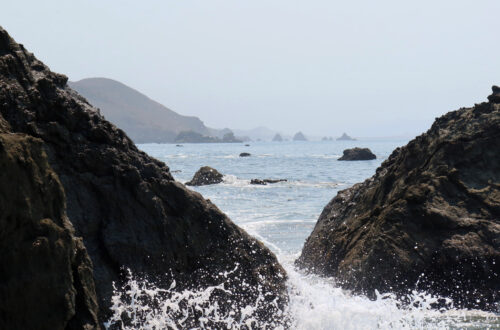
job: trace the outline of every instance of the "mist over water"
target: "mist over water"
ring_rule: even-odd
[[[227,290],[223,282],[220,286],[197,291],[176,292],[174,282],[170,290],[159,290],[130,274],[129,290],[125,293],[116,294],[114,302],[115,315],[110,324],[119,325],[123,311],[136,320],[135,327],[158,329],[168,326],[172,328],[184,328],[176,319],[188,319],[190,313],[197,312],[203,315],[202,320],[217,321],[227,329],[252,328],[283,328],[287,326],[296,329],[500,329],[500,314],[454,309],[451,303],[448,309],[436,310],[429,307],[437,298],[421,292],[409,292],[410,306],[403,306],[389,294],[379,294],[375,302],[363,296],[352,295],[338,286],[334,280],[308,274],[294,267],[293,262],[299,255],[305,240],[311,232],[322,209],[337,192],[372,176],[377,168],[396,147],[406,144],[407,140],[360,141],[299,142],[251,142],[249,147],[239,144],[186,144],[180,147],[170,144],[146,144],[138,146],[150,155],[167,163],[176,179],[181,182],[187,182],[201,166],[212,166],[225,175],[223,184],[198,187],[190,187],[212,201],[236,223],[261,241],[275,253],[290,277],[287,283],[290,300],[287,310],[279,318],[289,320],[285,325],[279,323],[259,324],[253,314],[255,305],[244,306],[239,317],[222,311],[207,302],[214,289]],[[343,150],[354,146],[368,147],[378,156],[373,161],[341,162],[337,161]],[[264,179],[286,179],[289,181],[263,186],[249,184],[253,178]],[[150,310],[146,305],[152,298],[160,301],[161,308]],[[249,152],[252,156],[242,158],[238,156],[242,152]]]

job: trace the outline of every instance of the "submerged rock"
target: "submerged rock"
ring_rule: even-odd
[[[94,285],[92,264],[81,239],[75,237],[73,228],[66,215],[65,208],[65,195],[60,181],[48,164],[42,141],[24,134],[14,134],[0,133],[0,298],[0,329],[67,329],[99,328],[97,298]]]
[[[451,112],[437,119],[428,131],[395,151],[377,170],[373,177],[348,189],[339,192],[324,209],[297,262],[299,266],[324,275],[333,276],[346,288],[373,296],[375,290],[382,292],[394,292],[403,297],[414,289],[451,298],[455,307],[495,310],[495,302],[500,300],[500,106],[491,96],[489,102]]]
[[[250,184],[259,185],[267,185],[268,183],[271,184],[281,182],[287,182],[287,180],[285,179],[252,179],[250,183]]]
[[[343,156],[338,159],[340,161],[348,161],[367,160],[371,160],[376,159],[376,155],[372,153],[370,149],[368,148],[361,148],[355,147],[357,148],[347,149],[343,151]]]
[[[229,308],[228,302],[232,301],[236,305],[254,304],[259,297],[263,297],[256,309],[256,315],[267,317],[285,304],[287,297],[285,282],[286,274],[273,255],[268,249],[237,226],[212,203],[174,180],[167,166],[139,150],[124,132],[107,122],[93,106],[66,85],[67,77],[52,72],[31,54],[9,37],[6,31],[0,28],[0,116],[10,132],[27,134],[41,139],[50,165],[60,178],[67,198],[67,215],[75,230],[75,236],[82,238],[94,267],[93,275],[102,321],[109,317],[114,281],[119,291],[126,280],[127,270],[159,287],[168,289],[174,279],[176,284],[175,290],[205,287],[223,283],[227,291],[218,290],[213,299],[222,308]],[[16,299],[30,309],[30,299],[23,300],[10,295],[2,298],[2,303],[7,306]],[[53,268],[47,274],[47,282],[63,279],[64,275]],[[8,205],[12,200],[9,195],[3,195],[0,205]],[[3,245],[0,255],[17,252]],[[19,316],[0,313],[0,322],[9,317]],[[87,318],[87,314],[77,310],[75,317]],[[48,210],[54,210],[59,204],[47,203]],[[35,272],[30,279],[43,281]],[[63,307],[47,304],[47,310],[51,306],[58,310]],[[269,301],[276,301],[273,309],[268,306]],[[10,230],[16,232],[19,228],[9,226]],[[61,255],[53,254],[54,262]],[[48,211],[41,216],[52,217]],[[60,243],[69,245],[69,239]],[[13,257],[23,257],[21,252]],[[193,314],[195,322],[199,315]],[[2,262],[0,269],[7,266]],[[77,299],[76,306],[82,303]]]
[[[193,186],[201,186],[206,185],[217,184],[223,182],[223,175],[215,169],[208,166],[202,167],[196,172],[191,181],[185,183],[186,185]]]
[[[251,154],[246,152],[242,152],[244,153],[240,153],[239,157],[247,157],[251,156]]]

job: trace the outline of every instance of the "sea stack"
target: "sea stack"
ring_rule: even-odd
[[[354,141],[357,140],[351,137],[345,133],[343,133],[340,137],[335,140],[340,141]]]
[[[500,133],[500,89],[495,86],[489,102],[451,112],[437,119],[429,130],[394,152],[377,170],[373,177],[348,189],[339,192],[324,209],[297,262],[300,267],[328,276],[335,276],[344,287],[373,297],[375,292],[394,292],[403,297],[415,289],[452,299],[455,307],[494,310],[500,298]]]
[[[273,138],[272,141],[277,142],[282,142],[283,140],[283,139],[281,135],[277,133]]]
[[[302,132],[299,132],[295,134],[293,138],[293,141],[307,141],[307,139]]]
[[[124,132],[105,120],[93,106],[67,86],[67,77],[54,73],[0,28],[0,125],[5,135],[26,137],[26,142],[18,141],[17,161],[10,161],[9,167],[17,164],[26,177],[17,177],[21,182],[11,189],[24,188],[15,193],[1,195],[2,216],[6,207],[21,201],[20,209],[7,218],[0,216],[3,239],[0,252],[0,262],[1,276],[0,287],[2,311],[8,311],[9,306],[17,306],[19,314],[0,312],[0,323],[4,329],[20,328],[22,318],[30,314],[33,302],[39,304],[38,323],[52,329],[93,327],[97,303],[100,324],[109,318],[114,282],[119,291],[127,280],[127,270],[160,288],[169,289],[174,280],[178,291],[187,288],[205,288],[223,283],[227,291],[219,291],[210,300],[223,307],[230,301],[238,305],[257,304],[256,313],[266,319],[273,314],[269,301],[276,301],[275,310],[284,307],[287,297],[285,282],[286,275],[273,253],[237,226],[212,203],[174,180],[168,166],[139,150]],[[53,296],[46,288],[23,284],[28,278],[42,286],[48,285],[53,288]],[[4,243],[16,237],[23,238],[19,249]],[[26,266],[12,264],[12,260],[26,260]],[[37,294],[48,294],[46,298],[33,301]],[[33,212],[21,205],[33,202]],[[192,323],[194,328],[199,320],[194,313]],[[54,313],[43,314],[47,309],[59,314],[54,317]],[[219,324],[204,325],[217,329]],[[17,227],[16,223],[34,227]],[[91,291],[94,284],[96,296]],[[13,282],[5,282],[8,276]]]

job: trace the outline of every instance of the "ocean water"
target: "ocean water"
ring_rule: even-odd
[[[299,255],[305,240],[312,230],[323,208],[338,191],[369,178],[395,148],[406,144],[408,140],[394,139],[388,140],[331,141],[311,142],[250,142],[250,147],[243,144],[185,144],[178,146],[171,144],[142,144],[139,148],[168,165],[175,179],[181,182],[189,181],[201,166],[212,166],[224,175],[224,183],[210,186],[190,187],[212,201],[237,224],[266,245],[275,253],[290,277],[287,283],[290,299],[286,312],[294,329],[500,329],[500,314],[453,309],[440,311],[431,309],[430,305],[436,298],[421,292],[414,292],[411,298],[414,303],[412,307],[403,307],[390,295],[379,296],[377,300],[370,300],[365,297],[352,295],[335,284],[335,280],[306,274],[294,267],[293,262]],[[133,278],[131,274],[128,296],[133,303],[121,304],[119,294],[115,298],[115,317],[109,322],[117,324],[123,311],[133,319],[142,308],[142,316],[133,327],[159,329],[168,326],[176,328],[171,309],[179,308],[177,303],[183,299],[192,308],[204,309],[207,318],[224,319],[227,329],[239,328],[246,324],[258,329],[265,326],[252,323],[252,306],[248,306],[247,319],[236,320],[227,315],[218,315],[216,310],[207,307],[206,302],[212,288],[197,292],[186,292],[162,295],[157,290]],[[370,148],[377,156],[377,160],[350,162],[337,161],[344,149],[357,146]],[[154,295],[156,299],[162,299],[163,311],[149,311],[140,303],[141,297]],[[264,179],[285,179],[289,181],[263,186],[249,184],[253,178]],[[251,152],[251,157],[238,157],[241,152]],[[176,310],[176,315],[189,312]]]

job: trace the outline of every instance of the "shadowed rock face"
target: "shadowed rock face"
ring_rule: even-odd
[[[370,149],[368,148],[357,148],[347,149],[343,151],[343,156],[338,159],[340,161],[348,161],[367,160],[371,160],[376,159],[376,155],[372,153]]]
[[[48,165],[41,140],[21,134],[12,134],[0,133],[0,309],[0,329],[93,329],[98,327],[97,316],[98,312],[97,301],[92,273],[92,264],[80,238],[75,238],[73,227],[66,217],[64,192],[57,176]],[[0,116],[0,131],[2,131],[2,120]]]
[[[198,186],[216,184],[223,182],[223,175],[215,169],[208,166],[202,167],[196,172],[191,181],[187,182],[186,181],[186,185],[194,186]]]
[[[490,102],[451,112],[437,119],[429,131],[413,140],[404,147],[396,149],[371,178],[339,193],[324,209],[297,262],[300,266],[324,275],[337,277],[344,287],[372,295],[375,290],[407,294],[409,289],[417,288],[451,298],[458,307],[494,309],[494,302],[500,300],[500,105],[497,98],[489,96]],[[498,89],[494,88],[494,95],[498,95]]]
[[[21,45],[16,43],[0,27],[0,113],[10,131],[35,136],[43,141],[50,165],[59,176],[67,196],[67,215],[74,227],[76,235],[82,237],[94,267],[94,277],[102,318],[108,316],[113,280],[119,288],[125,279],[123,267],[130,269],[133,274],[148,278],[161,287],[170,285],[172,279],[176,280],[178,289],[221,283],[220,273],[232,271],[226,280],[232,291],[224,296],[222,303],[230,298],[243,303],[256,298],[255,287],[260,286],[269,301],[277,297],[281,307],[286,300],[285,272],[270,251],[235,225],[214,205],[195,192],[174,181],[167,166],[141,152],[123,132],[102,118],[98,111],[66,85],[67,77],[52,72]]]

